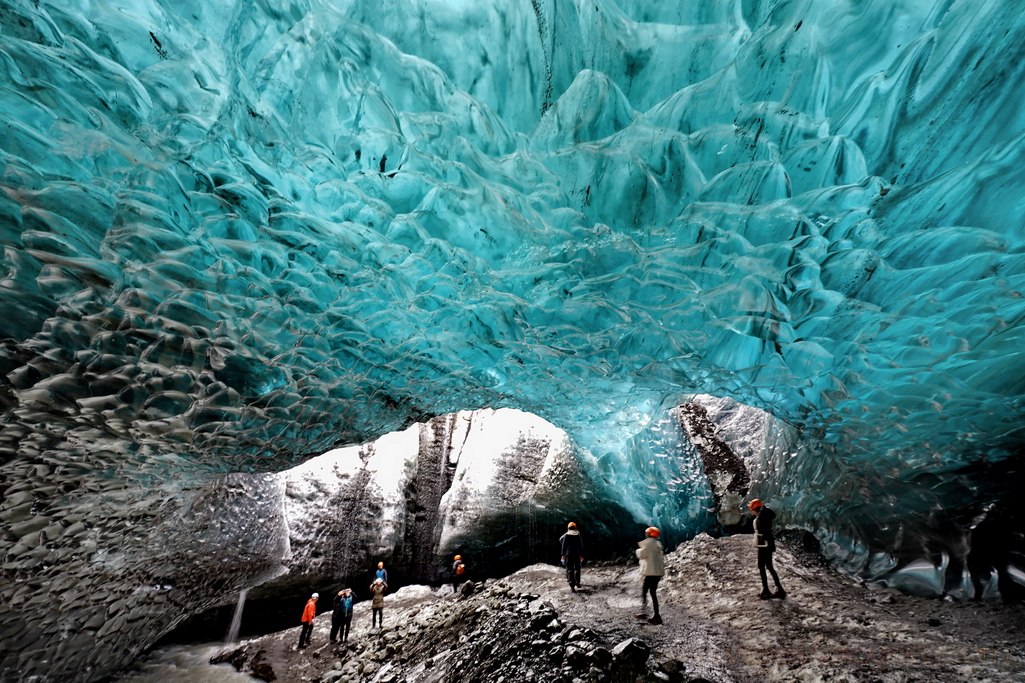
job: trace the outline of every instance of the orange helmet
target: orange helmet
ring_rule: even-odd
[[[461,560],[461,555],[455,555],[454,558],[455,561],[457,561]]]
[[[571,522],[568,523],[568,527],[569,529],[573,529],[577,528],[577,524],[576,523],[571,521]]]
[[[649,526],[645,531],[646,536],[658,539],[660,536],[660,531],[657,527]]]
[[[748,505],[749,510],[753,511],[760,508],[764,507],[764,503],[759,499],[756,498],[750,501]]]

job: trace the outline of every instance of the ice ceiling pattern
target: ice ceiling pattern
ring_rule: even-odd
[[[0,338],[0,472],[5,510],[46,510],[63,496],[103,489],[102,478],[146,482],[227,472],[280,470],[338,443],[357,443],[432,415],[479,407],[517,407],[561,426],[588,451],[611,484],[631,481],[629,449],[648,422],[697,392],[731,397],[791,423],[811,446],[781,459],[776,487],[799,519],[814,519],[815,487],[844,486],[852,497],[829,511],[839,529],[868,506],[955,479],[966,501],[985,498],[985,472],[1020,458],[1025,337],[1024,14],[1015,3],[960,0],[463,2],[450,0],[4,1],[0,7]]]

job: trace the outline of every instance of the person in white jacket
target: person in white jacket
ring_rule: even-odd
[[[657,586],[664,573],[664,549],[659,540],[660,530],[655,527],[648,527],[645,531],[645,539],[638,543],[636,553],[640,566],[640,573],[643,578],[642,591],[642,603],[644,611],[636,616],[640,619],[647,619],[650,624],[662,624],[657,596]],[[650,592],[653,609],[653,616],[649,619],[647,615],[647,596]]]

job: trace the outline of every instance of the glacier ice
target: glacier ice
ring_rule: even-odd
[[[526,410],[567,431],[597,482],[621,494],[623,509],[694,531],[709,523],[710,485],[695,450],[665,453],[677,441],[670,411],[698,394],[725,397],[769,413],[758,439],[724,426],[724,442],[747,444],[753,491],[774,500],[789,524],[813,531],[838,565],[865,576],[959,594],[967,590],[972,528],[999,516],[1001,543],[1021,551],[1023,519],[1010,500],[1021,488],[1023,285],[1023,43],[1024,13],[1012,3],[900,0],[661,2],[546,0],[515,4],[412,0],[256,0],[215,5],[187,0],[115,2],[5,0],[0,6],[0,371],[1,670],[100,678],[185,617],[278,570],[282,520],[253,513],[281,494],[272,475],[336,445],[360,443],[432,416],[485,407]],[[687,461],[667,475],[666,455]]]
[[[622,523],[633,516],[621,506],[614,491],[592,480],[564,432],[537,417],[510,409],[468,411],[442,416],[365,444],[336,449],[275,476],[284,492],[283,500],[272,501],[267,508],[283,514],[290,539],[282,574],[260,589],[261,595],[297,584],[338,581],[362,582],[366,568],[383,559],[387,561],[391,585],[443,579],[451,555],[461,553],[477,577],[509,573],[529,562],[558,560],[556,543],[568,520],[585,520],[587,534],[596,541],[590,557],[608,560],[613,548],[627,547],[637,533],[636,526]]]

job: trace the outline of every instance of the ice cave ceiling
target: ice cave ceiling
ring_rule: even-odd
[[[1025,88],[1025,12],[1014,3],[970,0],[802,0],[457,2],[453,0],[131,0],[1,0],[0,5],[0,423],[0,479],[6,646],[55,637],[60,625],[13,616],[37,595],[58,596],[74,562],[87,562],[101,583],[148,576],[142,565],[181,563],[165,526],[187,517],[189,488],[218,474],[277,472],[335,445],[358,443],[431,416],[480,407],[516,407],[567,430],[599,481],[655,512],[663,496],[688,496],[696,482],[656,483],[638,463],[659,446],[658,419],[695,393],[727,397],[769,412],[791,430],[761,456],[760,489],[785,504],[790,521],[843,548],[835,555],[892,566],[901,547],[929,558],[934,537],[962,538],[974,519],[1020,486],[1025,318]],[[74,631],[69,653],[117,631],[108,621]],[[211,522],[208,551],[223,541]]]

